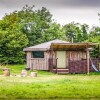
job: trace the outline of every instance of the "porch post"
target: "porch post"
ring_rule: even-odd
[[[31,60],[30,58],[30,68],[33,69],[32,67]]]
[[[51,73],[53,70],[53,48],[51,48],[50,51],[49,64],[49,69]],[[50,64],[51,64],[51,65],[50,66]]]
[[[89,74],[89,65],[90,67],[89,58],[89,54],[88,43],[86,46],[86,52],[87,64],[87,74]]]
[[[53,47],[52,50],[52,66],[51,70],[53,71]]]

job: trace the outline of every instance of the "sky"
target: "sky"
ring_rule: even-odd
[[[54,18],[56,22],[61,24],[62,25],[75,21],[74,22],[82,23],[81,24],[85,23],[89,25],[90,27],[94,25],[96,26],[100,26],[100,22],[99,20],[98,13],[100,13],[100,0],[0,0],[0,19],[2,19],[2,18],[5,14],[5,13],[9,14],[9,13],[14,11],[17,10],[21,10],[23,6],[25,6],[27,4],[30,6],[35,5],[36,10],[37,9],[41,9],[41,7],[45,7],[50,11],[53,16],[53,20]]]

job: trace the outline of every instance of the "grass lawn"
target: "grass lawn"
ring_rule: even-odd
[[[90,75],[82,74],[57,75],[49,72],[42,71],[38,71],[38,76],[36,77],[31,77],[29,76],[25,77],[21,77],[17,76],[20,75],[21,71],[21,70],[25,68],[25,65],[17,65],[13,66],[6,66],[6,67],[11,68],[11,75],[13,76],[8,77],[0,76],[0,99],[12,99],[10,100],[19,99],[24,99],[22,100],[29,99],[35,100],[33,99],[43,99],[41,100],[48,99],[46,100],[51,99],[63,100],[70,99],[79,99],[95,100],[100,99],[100,73],[90,73]],[[5,66],[4,66],[0,67],[0,68],[4,68]],[[1,69],[0,74],[2,74],[2,70]]]

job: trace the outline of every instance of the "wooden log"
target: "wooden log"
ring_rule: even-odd
[[[6,76],[10,76],[10,69],[8,68],[4,68],[2,69],[3,71],[3,75]]]
[[[37,77],[37,72],[31,72],[31,75],[29,76],[33,77]]]
[[[21,75],[22,77],[26,77],[28,74],[29,73],[25,70],[22,70]]]

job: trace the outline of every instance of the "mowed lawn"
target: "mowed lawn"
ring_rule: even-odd
[[[5,67],[10,67],[11,71],[11,76],[9,77],[4,77],[2,74],[2,70],[0,70],[0,99],[7,99],[11,100],[18,99],[24,99],[22,100],[29,99],[27,100],[31,99],[33,100],[38,99],[43,100],[47,99],[60,100],[72,99],[77,99],[82,100],[80,99],[85,99],[90,100],[88,99],[95,100],[100,99],[100,73],[90,73],[90,75],[82,74],[75,74],[63,75],[59,75],[48,72],[42,71],[38,71],[38,76],[36,77],[31,77],[29,76],[25,77],[21,77],[20,74],[22,69],[24,69],[25,65],[17,65],[13,66],[7,66]],[[4,68],[5,66],[0,67],[0,68]],[[30,76],[30,71],[29,74]]]

